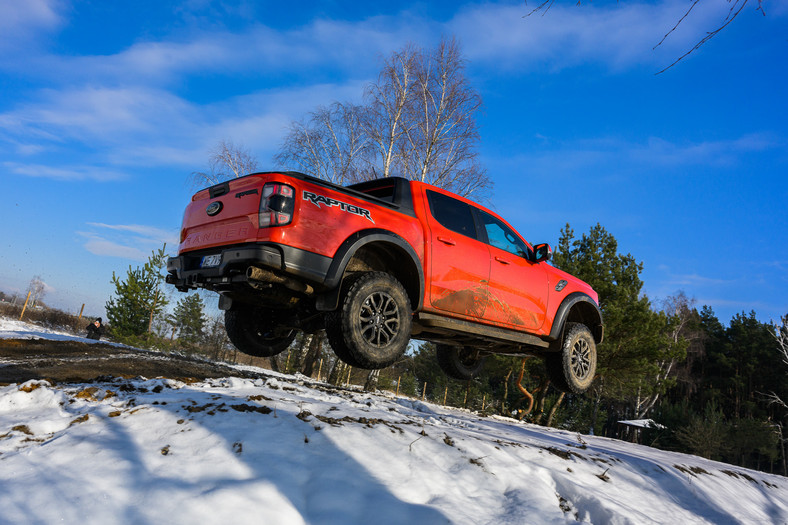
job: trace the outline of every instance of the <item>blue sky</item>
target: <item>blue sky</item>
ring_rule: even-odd
[[[47,286],[47,303],[75,312],[86,302],[86,312],[100,315],[113,289],[110,278],[140,264],[164,242],[174,251],[183,209],[193,191],[188,175],[206,168],[211,149],[222,139],[244,146],[268,168],[289,124],[317,106],[336,101],[360,101],[364,86],[377,76],[381,58],[409,43],[431,48],[443,35],[457,37],[468,61],[467,75],[484,100],[479,153],[495,185],[490,203],[530,241],[556,243],[566,222],[580,235],[599,222],[618,239],[619,251],[644,262],[644,290],[655,303],[681,290],[701,304],[711,305],[724,324],[736,313],[754,311],[763,322],[788,313],[788,96],[788,1],[764,0],[765,17],[751,1],[731,25],[672,69],[655,76],[721,22],[730,6],[726,0],[702,0],[660,47],[654,47],[686,11],[690,1],[622,2],[599,0],[578,5],[558,0],[546,14],[524,17],[537,2],[370,2],[172,1],[105,2],[73,0],[0,0],[0,181],[4,187],[0,217],[0,291],[24,293],[32,277],[40,275]]]

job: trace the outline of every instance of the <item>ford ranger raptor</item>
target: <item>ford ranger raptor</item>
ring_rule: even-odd
[[[199,288],[217,291],[229,339],[242,353],[271,357],[289,348],[299,330],[312,334],[324,329],[335,355],[354,367],[373,369],[388,367],[402,357],[411,339],[434,342],[439,366],[451,378],[468,379],[478,374],[488,354],[543,357],[552,383],[561,390],[582,393],[592,384],[596,367],[596,347],[604,338],[597,293],[588,284],[548,264],[552,253],[549,244],[530,244],[500,216],[470,200],[426,183],[391,176],[343,187],[297,172],[266,172],[247,175],[203,189],[193,196],[183,216],[178,255],[167,260],[167,282],[183,292]]]

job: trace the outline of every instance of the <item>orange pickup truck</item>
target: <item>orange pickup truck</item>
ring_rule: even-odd
[[[234,179],[197,192],[184,212],[178,256],[169,259],[167,281],[183,293],[200,287],[218,292],[228,337],[240,351],[257,356],[273,356],[287,349],[300,329],[311,334],[324,329],[335,355],[352,366],[371,369],[388,367],[403,355],[411,338],[435,342],[440,366],[449,377],[466,380],[479,372],[487,354],[534,355],[544,358],[553,384],[566,391],[582,393],[590,386],[596,370],[596,346],[604,337],[597,293],[586,283],[548,264],[552,252],[548,244],[531,245],[498,215],[471,201],[428,184],[396,177],[379,179],[343,187],[296,172],[265,172]]]

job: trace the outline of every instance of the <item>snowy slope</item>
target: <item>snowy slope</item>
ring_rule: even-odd
[[[504,418],[488,417],[390,395],[338,389],[303,378],[260,371],[266,378],[255,380],[233,378],[186,384],[167,379],[118,380],[104,383],[54,386],[40,380],[0,387],[0,523],[145,523],[394,524],[466,523],[470,524],[577,523],[788,523],[788,479],[685,455],[667,452],[613,440],[544,428]],[[13,336],[8,323],[0,323],[0,338]],[[34,333],[38,328],[27,325],[22,330]]]

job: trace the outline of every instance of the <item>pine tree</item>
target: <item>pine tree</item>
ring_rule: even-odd
[[[597,417],[596,411],[602,399],[625,401],[631,404],[631,415],[641,417],[642,401],[664,392],[666,384],[665,364],[684,357],[687,346],[672,337],[677,320],[671,316],[653,311],[648,297],[641,294],[643,283],[639,276],[644,266],[630,254],[623,255],[618,252],[617,240],[598,223],[579,239],[575,239],[573,229],[567,224],[562,234],[553,260],[557,266],[587,282],[597,291],[605,325],[605,339],[598,349],[597,379],[594,387],[595,409],[591,417],[592,431]]]
[[[204,304],[200,295],[194,293],[186,296],[179,300],[175,307],[173,313],[169,318],[169,322],[177,331],[179,340],[187,345],[193,345],[199,342],[203,339],[206,320],[204,313]]]
[[[714,402],[709,402],[706,406],[702,415],[692,414],[687,425],[677,430],[676,437],[687,452],[709,459],[721,460],[728,450],[728,440],[730,428],[725,420],[724,415]]]
[[[125,338],[142,336],[151,330],[154,318],[162,312],[168,303],[162,286],[164,278],[161,272],[166,260],[165,245],[157,251],[152,252],[144,266],[135,268],[129,267],[125,280],[121,280],[113,271],[112,282],[115,286],[115,294],[107,302],[105,306],[111,331],[116,337]]]

